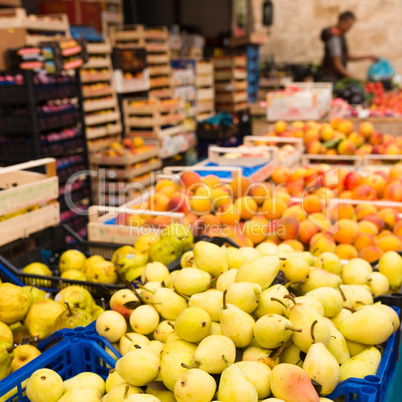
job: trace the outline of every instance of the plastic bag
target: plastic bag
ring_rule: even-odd
[[[380,81],[384,80],[391,79],[395,73],[395,71],[392,65],[389,60],[382,58],[380,58],[380,59],[373,63],[370,67],[368,71],[368,80],[371,81]]]

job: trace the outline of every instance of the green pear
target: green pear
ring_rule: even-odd
[[[76,308],[70,308],[67,303],[68,309],[63,312],[59,315],[54,323],[53,328],[53,332],[55,332],[62,329],[69,328],[71,329],[79,327],[84,327],[90,324],[93,320],[92,315],[83,310]]]
[[[160,375],[162,379],[163,383],[169,390],[173,392],[176,382],[181,375],[189,369],[185,367],[192,367],[194,364],[194,358],[193,356],[194,352],[186,351],[172,351],[171,353],[167,353],[162,357],[161,362],[161,366]]]
[[[344,284],[349,284],[364,285],[369,283],[371,272],[368,271],[364,264],[360,264],[357,260],[351,261],[345,264],[342,268],[341,277]]]
[[[179,223],[175,222],[166,226],[162,231],[162,239],[166,237],[172,237],[178,239],[181,243],[183,252],[184,252],[192,248],[194,239],[189,227]]]
[[[306,354],[311,345],[315,342],[320,342],[324,344],[324,346],[328,346],[330,338],[330,328],[322,316],[309,306],[297,303],[289,309],[288,317],[294,327],[301,330],[301,332],[294,332],[292,339],[294,344]]]
[[[342,364],[350,358],[350,353],[346,341],[344,337],[338,329],[331,327],[331,337],[328,346],[328,351],[335,357],[339,364]]]
[[[248,348],[243,351],[242,361],[257,361],[261,358],[267,358],[271,355],[272,351],[268,349],[262,348],[258,346],[249,346]]]
[[[230,364],[234,363],[236,356],[236,346],[230,338],[220,335],[210,335],[202,340],[199,344],[194,354],[194,359],[199,368],[211,374],[221,374],[223,370],[227,367],[221,356],[225,356],[226,361]]]
[[[336,254],[329,252],[325,252],[315,259],[315,267],[318,267],[323,269],[331,273],[338,275],[340,275],[342,269],[342,265],[340,260],[338,256]]]
[[[221,291],[222,292],[223,292],[228,289],[230,285],[236,282],[236,274],[237,276],[238,269],[230,269],[219,276],[216,282],[216,289]]]
[[[1,380],[8,376],[12,371],[12,364],[14,360],[15,354],[13,350],[12,352],[12,344],[10,343],[5,342],[1,341],[0,344],[0,380]]]
[[[96,322],[96,330],[99,335],[104,336],[108,340],[113,343],[118,342],[121,338],[127,331],[127,324],[125,319],[120,313],[113,311],[104,311],[98,318]]]
[[[275,314],[284,315],[285,307],[281,304],[271,298],[278,299],[284,303],[287,301],[282,297],[289,294],[288,289],[282,285],[278,284],[270,287],[261,292],[260,296],[260,300],[257,308],[253,311],[253,315],[258,318],[260,318],[267,314]]]
[[[383,274],[379,272],[372,272],[370,276],[370,280],[369,285],[371,292],[375,298],[376,297],[388,293],[390,288],[390,284],[388,278]]]
[[[123,357],[118,360],[116,364],[116,369],[119,375],[126,380],[129,384],[140,387],[145,385],[155,380],[159,376],[160,362],[160,358],[153,352],[141,349],[137,349],[126,353]]]
[[[117,384],[112,388],[110,390],[107,394],[103,397],[102,402],[118,402],[123,401],[125,402],[130,395],[141,394],[143,393],[142,389],[138,387],[131,385],[126,382],[122,382],[122,383]]]
[[[261,286],[262,290],[267,289],[272,283],[276,277],[280,269],[280,261],[278,257],[274,256],[264,256],[245,263],[239,268],[236,277],[236,282],[248,282],[257,283]]]
[[[245,372],[239,367],[235,365],[231,365],[222,372],[218,390],[218,400],[221,402],[258,402],[258,393],[255,386],[248,378]]]
[[[65,307],[59,303],[50,299],[45,299],[45,300],[37,302],[30,307],[26,316],[24,322],[29,332],[32,337],[38,337],[41,341],[52,334],[54,325],[57,319],[62,313],[66,311]]]
[[[393,251],[388,251],[381,256],[378,267],[380,273],[384,274],[388,279],[390,284],[390,288],[399,291],[402,283],[402,258],[397,252]]]
[[[287,402],[319,402],[319,396],[314,388],[308,375],[301,367],[292,364],[282,363],[275,366],[271,371],[270,384],[272,393],[275,398],[281,399]]]
[[[236,306],[247,313],[252,313],[257,307],[260,301],[261,287],[258,283],[242,282],[236,282],[229,287],[227,291],[226,298],[227,302]]]
[[[286,258],[281,260],[281,270],[283,271],[285,278],[292,282],[302,282],[306,281],[309,276],[310,272],[310,265],[302,258],[298,256],[294,255],[290,255]]]
[[[324,396],[330,394],[336,387],[339,382],[340,376],[340,369],[338,361],[335,358],[328,350],[325,345],[319,342],[312,345],[309,349],[303,364],[303,370],[307,373],[311,380],[315,381],[322,386],[320,394]]]
[[[165,265],[169,265],[168,264],[181,256],[183,252],[183,244],[180,240],[175,237],[169,236],[162,239],[158,240],[151,245],[148,252],[150,261],[157,261]]]
[[[339,291],[333,288],[329,287],[324,287],[320,288],[317,288],[305,294],[318,300],[322,305],[324,309],[324,315],[330,318],[336,316],[341,311],[343,307],[344,301]]]
[[[331,320],[337,329],[339,329],[339,326],[344,319],[348,316],[352,314],[352,311],[348,309],[343,308],[336,316],[331,318]]]
[[[346,339],[356,342],[368,345],[380,344],[386,341],[393,332],[394,330],[393,322],[389,316],[378,308],[371,306],[367,306],[347,317],[343,320],[339,326],[339,330]]]
[[[77,250],[72,249],[66,251],[62,253],[59,259],[59,269],[61,273],[72,269],[77,270],[83,270],[85,265],[86,260],[86,256],[81,252]]]
[[[174,280],[174,288],[183,295],[190,296],[194,295],[194,294],[206,291],[211,285],[211,275],[207,272],[197,268],[190,267],[185,269],[180,270],[179,274],[177,274]]]
[[[352,308],[355,309],[360,306],[367,305],[372,305],[374,301],[373,302],[373,297],[369,288],[369,287],[362,285],[341,285],[339,288],[342,292],[346,298],[346,301],[344,301],[344,307]]]
[[[243,370],[249,380],[256,388],[259,399],[265,398],[269,396],[271,392],[270,387],[270,381],[271,369],[265,364],[260,362],[254,361],[242,361],[234,364],[234,366],[238,367]]]
[[[326,286],[327,287],[338,288],[342,281],[340,277],[321,268],[313,267],[310,272],[308,279],[303,283],[302,283],[300,288],[303,293],[306,293],[315,289]]]
[[[302,332],[297,329],[293,327],[292,322],[282,316],[275,314],[270,314],[262,317],[257,320],[254,326],[254,335],[256,340],[261,347],[268,349],[274,349],[280,347],[282,343],[287,342],[293,334],[293,332]]]
[[[219,321],[219,313],[222,306],[223,300],[223,294],[220,290],[214,289],[209,289],[207,291],[195,294],[191,296],[188,302],[188,307],[198,307],[204,309],[209,314],[212,321]]]
[[[280,355],[280,363],[287,363],[297,365],[302,368],[303,362],[303,354],[304,354],[296,345],[292,344],[291,345],[284,349],[284,350]]]
[[[26,394],[28,399],[32,402],[57,402],[62,396],[64,392],[64,386],[63,381],[59,374],[52,370],[44,368],[46,369],[40,369],[34,372],[29,379],[26,386]]]
[[[204,241],[200,241],[195,244],[193,250],[194,256],[194,260],[196,267],[207,272],[211,274],[212,277],[217,277],[228,270],[228,265],[226,255],[220,247],[214,244]]]
[[[373,346],[366,349],[357,355],[351,358],[342,364],[340,370],[340,381],[343,381],[349,378],[363,378],[368,375],[376,375],[379,365],[381,361],[381,352],[375,347]]]
[[[181,375],[176,382],[174,389],[174,395],[177,401],[178,402],[208,402],[213,399],[216,389],[216,382],[212,376],[204,371],[199,369],[190,369]]]
[[[126,383],[124,379],[119,375],[115,369],[114,369],[110,371],[107,378],[106,377],[105,385],[105,389],[106,393],[109,393],[111,390],[112,389],[118,385]]]
[[[208,313],[204,310],[200,308],[196,307],[189,307],[181,312],[176,319],[175,324],[175,330],[177,335],[184,340],[195,343],[199,342],[210,334],[211,326],[211,319]]]
[[[97,390],[102,397],[105,393],[105,383],[103,379],[98,375],[94,373],[89,372],[85,372],[77,375],[69,379],[64,381],[64,387],[65,391],[75,388],[93,388]]]
[[[260,256],[271,256],[275,255],[278,249],[278,246],[275,244],[267,242],[263,242],[258,245],[257,245],[255,249],[259,252]]]
[[[141,334],[146,335],[150,334],[155,331],[159,323],[160,317],[154,306],[150,305],[141,305],[134,310],[131,314],[129,320],[131,328],[136,332]]]
[[[234,305],[226,304],[225,296],[226,296],[224,291],[224,297],[223,306],[220,312],[220,316],[219,317],[221,326],[222,334],[230,338],[238,348],[247,347],[253,339],[254,319],[248,314]]]
[[[141,276],[141,279],[142,283],[151,282],[162,282],[167,281],[170,273],[166,265],[156,261],[147,264],[146,265]],[[145,265],[146,264],[141,264],[141,265]]]
[[[162,287],[156,290],[153,296],[152,300],[156,309],[163,318],[169,320],[175,320],[180,313],[182,311],[187,308],[187,302],[184,298],[180,296],[171,289]]]
[[[0,320],[5,323],[9,325],[23,320],[29,309],[31,305],[31,301],[32,299],[31,294],[24,291],[24,288],[10,283],[0,283]]]
[[[102,396],[100,394],[96,389],[92,388],[87,388],[82,387],[80,388],[74,388],[67,390],[59,400],[59,402],[74,402],[80,400],[91,402],[97,402],[102,400]]]
[[[174,327],[174,323],[167,320],[164,320],[159,323],[153,334],[154,339],[159,341],[165,343],[169,335],[170,335],[175,332]]]

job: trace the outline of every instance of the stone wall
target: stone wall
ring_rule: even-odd
[[[389,59],[394,66],[397,72],[402,73],[402,0],[273,0],[274,6],[274,22],[271,28],[265,28],[269,34],[269,42],[261,51],[263,56],[274,55],[276,62],[320,62],[323,54],[323,45],[319,38],[322,28],[335,24],[339,13],[346,10],[351,10],[357,15],[357,22],[347,36],[350,52],[354,54],[375,54]],[[349,66],[350,70],[360,78],[364,78],[370,62],[353,62]],[[252,0],[256,30],[262,27],[261,20],[262,16],[261,12],[263,0]]]

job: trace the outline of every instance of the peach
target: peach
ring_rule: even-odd
[[[366,215],[372,214],[377,212],[377,210],[375,206],[368,204],[360,204],[356,206],[355,209],[356,216],[359,221],[363,219]]]
[[[308,145],[310,143],[314,141],[319,141],[320,135],[318,130],[314,129],[310,129],[306,131],[303,138],[304,144],[304,145]]]
[[[336,198],[336,193],[333,191],[325,187],[321,187],[323,188],[319,188],[313,193],[317,196],[322,200],[326,200]]]
[[[325,148],[321,143],[320,141],[315,140],[308,143],[307,148],[306,150],[308,154],[323,154],[325,150]]]
[[[379,132],[373,132],[369,138],[369,143],[372,145],[378,145],[382,144],[383,140],[383,135]]]
[[[389,182],[390,180],[390,176],[387,172],[380,170],[376,171],[374,173],[381,176],[386,182]]]
[[[383,195],[384,198],[390,200],[397,202],[401,202],[402,200],[402,186],[400,182],[396,180],[393,180],[385,186],[384,192]]]
[[[344,204],[340,204],[335,206],[331,208],[330,215],[332,221],[334,222],[340,219],[351,219],[353,220],[355,216],[354,213],[354,209],[352,205],[348,204]]]
[[[314,256],[318,256],[325,252],[337,253],[336,252],[336,245],[334,241],[329,238],[324,237],[320,239],[313,245],[310,244],[310,250],[309,250]]]
[[[374,145],[372,150],[372,154],[376,154],[381,155],[385,153],[385,146],[382,144],[377,144],[375,145]]]
[[[243,196],[245,197],[241,197],[236,200],[234,205],[236,210],[240,215],[243,220],[251,219],[256,213],[258,209],[258,207],[257,203],[252,197],[248,196]]]
[[[380,247],[376,246],[370,246],[363,249],[359,252],[359,258],[361,258],[371,263],[372,262],[377,261],[384,253],[382,249]]]
[[[274,199],[275,198],[284,202],[288,205],[286,206],[290,206],[292,201],[291,202],[291,197],[290,195],[285,188],[279,188],[274,195]]]
[[[211,227],[220,227],[221,225],[221,223],[218,217],[214,215],[210,214],[206,214],[208,215],[203,215],[200,219],[200,221],[204,226],[207,230],[208,229]]]
[[[342,199],[351,199],[352,197],[352,191],[348,191],[350,190],[346,191],[343,191],[339,194],[339,198]]]
[[[376,224],[368,220],[362,220],[362,221],[358,223],[359,227],[359,232],[369,234],[375,236],[379,233],[379,230]]]
[[[384,154],[387,155],[400,155],[401,153],[401,147],[397,144],[393,143],[385,146]]]
[[[185,219],[185,225],[187,226],[191,225],[197,220],[197,216],[191,213],[187,213],[185,216],[184,221]]]
[[[284,183],[288,182],[292,175],[292,173],[290,169],[286,166],[278,166],[280,167],[276,167],[272,173],[271,177],[272,181],[276,184]]]
[[[369,144],[363,144],[360,148],[356,149],[355,154],[357,156],[362,156],[371,154],[373,149],[373,146]]]
[[[363,183],[363,178],[359,172],[355,171],[350,171],[345,177],[343,183],[345,189],[348,190],[352,190],[357,187]]]
[[[352,244],[355,240],[359,232],[359,228],[358,223],[354,221],[349,219],[341,219],[336,223],[334,224],[333,229],[334,229],[333,234],[334,239],[339,243],[345,243]]]
[[[215,211],[219,208],[226,204],[230,204],[231,200],[228,188],[220,187],[219,188],[213,189],[211,192],[212,210]]]
[[[392,230],[394,227],[399,218],[398,219],[398,214],[396,210],[392,208],[385,208],[380,210],[378,214],[380,218],[384,221],[386,227]]]
[[[353,258],[357,258],[358,256],[358,251],[353,245],[349,244],[340,244],[336,246],[336,254],[340,259],[345,260],[349,260]]]
[[[215,175],[206,175],[202,180],[202,182],[212,189],[215,189],[221,186],[221,182],[219,178]]]
[[[281,240],[283,240],[296,239],[299,233],[300,227],[299,222],[296,218],[292,217],[284,217],[280,219],[279,219],[277,223],[276,229],[277,233]]]
[[[167,211],[168,209],[168,205],[170,200],[168,196],[164,194],[158,193],[154,193],[156,194],[151,194],[151,195],[148,200],[148,209],[152,211]]]
[[[362,122],[359,126],[359,132],[364,135],[365,138],[369,138],[374,132],[374,127],[372,123],[370,122]]]
[[[350,134],[349,139],[351,141],[355,144],[356,148],[358,148],[362,146],[365,142],[365,138],[364,135],[358,132],[354,132]]]
[[[250,181],[246,178],[242,176],[237,176],[239,177],[234,177],[232,181],[229,186],[232,192],[232,196],[235,198],[238,198],[242,196],[246,195],[249,190],[250,185]]]
[[[391,167],[389,174],[391,180],[401,178],[402,176],[402,162],[398,162],[400,163],[397,163]]]
[[[353,244],[354,247],[360,252],[363,248],[375,245],[375,240],[373,235],[368,233],[359,233],[356,238]]]
[[[300,222],[304,221],[306,218],[306,216],[303,211],[300,205],[292,205],[294,206],[290,206],[283,214],[283,217],[291,217],[295,218]]]
[[[382,230],[385,228],[385,224],[383,220],[376,214],[372,213],[367,215],[363,218],[363,221],[369,221],[375,224],[380,232]]]
[[[337,127],[337,130],[346,135],[350,135],[353,132],[354,128],[353,123],[347,120],[343,120]]]
[[[277,121],[275,124],[275,132],[278,134],[285,132],[287,129],[287,123],[284,121]]]
[[[287,185],[287,189],[290,195],[294,197],[301,197],[305,186],[304,185],[304,180],[302,179],[297,179],[297,180],[290,182]]]
[[[211,201],[208,196],[198,196],[194,195],[190,200],[189,204],[191,213],[192,213],[198,216],[210,214],[211,210]]]
[[[313,168],[308,168],[310,169],[306,169],[304,176],[304,182],[307,186],[308,183],[311,186],[315,184],[314,181],[317,181],[317,178],[321,176],[322,172],[320,170]]]
[[[317,234],[320,230],[320,228],[313,222],[307,219],[299,223],[299,229],[298,240],[305,245],[308,245],[313,236]]]
[[[305,176],[307,172],[307,169],[305,168],[297,168],[293,173],[290,180],[293,181],[300,179],[304,179]]]
[[[329,233],[320,232],[313,235],[310,240],[310,245],[312,246],[318,242],[318,240],[322,239],[323,238],[327,238],[331,240],[332,241],[334,241],[332,235]],[[317,229],[320,230],[320,228]]]
[[[393,231],[393,233],[397,236],[401,237],[402,235],[402,220],[399,220],[395,225]]]
[[[236,243],[241,247],[253,247],[254,245],[251,239],[244,235],[234,235],[236,236],[232,236],[232,240]]]
[[[348,139],[344,139],[338,144],[337,149],[338,153],[341,155],[352,155],[354,154],[356,150],[356,146],[353,141],[352,141]]]
[[[253,197],[257,203],[258,205],[262,205],[265,200],[271,198],[271,189],[270,184],[266,183],[253,183],[252,185],[251,183],[249,195]]]
[[[330,219],[323,214],[321,213],[314,213],[310,215],[309,215],[308,219],[323,230],[326,231],[330,230],[330,229],[332,226]]]
[[[305,125],[305,123],[301,121],[295,121],[291,123],[291,127],[293,128],[304,129]]]
[[[327,151],[326,149],[325,155],[331,155],[335,156],[333,155],[338,155],[337,151],[335,150],[337,149],[328,149]]]
[[[155,192],[159,192],[165,187],[172,187],[176,188],[176,183],[169,179],[160,179],[155,185]]]
[[[364,178],[362,183],[363,185],[367,185],[373,188],[376,192],[378,197],[381,197],[384,191],[386,184],[386,182],[382,176],[377,174],[370,174]]]
[[[330,124],[326,123],[324,123],[321,128],[320,133],[320,139],[324,142],[329,141],[333,138],[334,132],[334,131]]]
[[[287,203],[279,198],[275,198],[264,201],[264,202],[262,206],[261,211],[268,219],[276,219],[281,217],[288,206]]]
[[[309,196],[303,198],[302,205],[303,209],[307,214],[311,214],[316,212],[320,212],[323,210],[323,206],[322,201],[317,195],[307,195]]]
[[[220,211],[216,214],[218,217],[222,225],[232,226],[237,224],[240,220],[241,218],[240,214],[236,211],[234,204],[230,203],[220,208]]]
[[[185,171],[180,175],[180,179],[183,184],[185,189],[188,190],[193,190],[195,191],[200,184],[201,182],[201,178],[199,174],[195,172],[189,171]]]
[[[268,233],[268,223],[262,223],[258,221],[252,220],[245,222],[245,224],[243,228],[243,231],[244,235],[248,237],[253,243],[253,245],[256,245],[262,242],[266,237]]]
[[[175,192],[171,197],[168,203],[167,208],[168,211],[177,212],[182,212],[186,213],[188,212],[189,202],[188,196],[181,192]]]
[[[157,193],[162,194],[163,194],[169,197],[169,198],[173,196],[173,195],[177,190],[176,191],[176,187],[173,183],[173,185],[168,185],[161,188]]]
[[[402,247],[402,243],[400,239],[396,236],[392,235],[387,235],[389,236],[384,236],[376,239],[376,245],[380,248],[385,252],[390,251],[401,251]]]
[[[294,251],[304,251],[304,247],[302,243],[297,240],[293,239],[289,239],[282,242],[281,244],[286,244],[292,247]]]
[[[376,237],[376,239],[379,239],[386,236],[391,236],[393,235],[392,231],[385,229],[381,231]]]
[[[152,219],[152,223],[155,227],[162,228],[170,224],[171,222],[171,220],[169,216],[156,216],[156,217]]]
[[[359,200],[365,200],[372,201],[377,199],[377,194],[375,190],[371,187],[367,185],[363,184],[361,184],[353,189],[352,192],[352,199]]]

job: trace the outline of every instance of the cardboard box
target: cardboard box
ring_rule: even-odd
[[[22,46],[26,45],[26,30],[23,28],[10,28],[6,29],[0,29],[0,35],[1,39],[0,44],[0,72],[11,68],[10,62],[8,56],[8,50],[11,48],[23,47]]]

